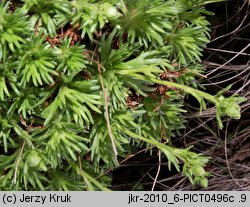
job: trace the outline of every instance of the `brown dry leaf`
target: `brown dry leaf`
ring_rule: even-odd
[[[250,158],[250,143],[246,143],[248,144],[243,145],[241,149],[240,147],[240,149],[231,159],[232,162],[239,161],[241,162],[249,158]]]

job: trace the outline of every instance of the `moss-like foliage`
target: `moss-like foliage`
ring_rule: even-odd
[[[201,110],[206,108],[207,101],[216,105],[218,125],[222,128],[221,116],[229,116],[236,119],[240,118],[240,108],[237,104],[245,100],[237,96],[223,97],[223,91],[214,96],[200,90],[195,79],[204,69],[199,64],[203,49],[209,41],[209,23],[205,16],[211,14],[206,11],[204,5],[208,1],[196,0],[107,0],[103,1],[87,0],[59,0],[55,1],[41,0],[24,0],[19,2],[3,1],[0,5],[0,190],[108,190],[111,183],[111,177],[101,173],[110,168],[117,166],[120,160],[130,154],[132,147],[154,147],[159,149],[168,160],[169,168],[174,167],[188,177],[191,183],[206,186],[208,173],[203,169],[209,158],[192,151],[191,147],[184,149],[175,148],[171,142],[180,129],[185,127],[183,100],[186,94],[192,94],[201,105]]]

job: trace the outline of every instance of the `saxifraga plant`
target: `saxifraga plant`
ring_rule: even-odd
[[[199,64],[203,49],[209,41],[209,23],[205,17],[210,14],[203,6],[210,1],[198,0],[106,0],[102,1],[88,0],[58,0],[54,1],[42,0],[24,0],[16,2],[3,0],[0,6],[0,151],[0,190],[108,190],[112,179],[108,175],[98,176],[106,170],[118,165],[120,159],[129,155],[132,146],[141,147],[157,147],[168,160],[169,170],[173,166],[189,178],[192,185],[208,186],[207,178],[209,174],[204,169],[209,157],[193,152],[190,147],[183,149],[175,148],[171,142],[178,130],[185,127],[183,100],[188,93],[197,99],[202,109],[206,109],[207,101],[215,105],[217,112],[216,116],[219,127],[222,128],[221,116],[228,116],[236,119],[240,119],[240,108],[238,104],[245,99],[235,95],[228,97],[222,96],[226,89],[213,96],[200,90],[195,78],[203,72],[203,66]]]

